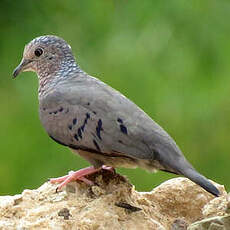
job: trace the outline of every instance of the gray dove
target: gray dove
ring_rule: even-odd
[[[120,167],[134,168],[140,167],[152,172],[157,170],[161,170],[185,176],[203,188],[210,193],[216,196],[220,194],[217,188],[205,177],[196,171],[183,155],[181,151],[173,139],[155,122],[142,110],[135,104],[119,92],[109,86],[98,79],[90,76],[81,70],[74,57],[70,46],[62,39],[56,36],[49,35],[37,37],[25,46],[22,60],[13,73],[14,79],[21,71],[33,71],[37,73],[39,81],[39,103],[40,119],[42,124],[50,137],[59,144],[69,147],[73,152],[78,154],[92,164],[90,167],[73,172],[71,172],[66,176],[50,179],[51,183],[59,183],[58,189],[60,189],[69,182],[79,180],[91,185],[94,183],[87,178],[87,175],[94,173],[102,169],[113,171],[113,168]]]

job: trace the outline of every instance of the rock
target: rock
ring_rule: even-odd
[[[220,216],[226,215],[227,212],[229,215],[230,209],[230,198],[229,200],[230,195],[228,194],[229,195],[222,196],[212,200],[204,206],[202,212],[204,217],[210,217],[215,215]]]
[[[230,198],[229,200],[230,194],[226,195],[219,197],[212,200],[203,207],[202,212],[203,217],[207,217],[206,218],[200,221],[194,223],[189,226],[188,230],[229,230],[230,228],[230,217],[229,213],[230,205]]]
[[[91,187],[81,182],[74,182],[70,184],[59,193],[55,193],[56,185],[47,182],[35,190],[24,190],[21,195],[9,196],[4,196],[0,197],[0,229],[5,229],[9,230],[14,229],[51,229],[60,230],[64,229],[95,230],[111,229],[115,230],[122,229],[132,229],[181,230],[186,229],[188,225],[209,215],[213,216],[223,211],[225,206],[220,210],[214,206],[219,203],[224,197],[215,198],[204,190],[186,178],[178,178],[172,179],[161,184],[150,192],[139,192],[135,191],[134,186],[129,183],[125,177],[105,171],[103,171],[88,177],[96,183]],[[215,184],[220,190],[222,194],[227,194],[222,186]],[[207,203],[211,205],[213,209],[208,208]],[[214,223],[218,224],[223,220]]]
[[[171,227],[171,230],[186,230],[188,226],[187,222],[182,218],[180,219],[181,218],[177,219],[173,222],[173,223]]]
[[[199,221],[190,225],[188,229],[189,230],[229,230],[230,228],[230,215],[226,215],[228,216],[218,216],[205,219],[201,221]]]

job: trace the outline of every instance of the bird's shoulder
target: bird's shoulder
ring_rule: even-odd
[[[109,110],[114,113],[116,112],[123,111],[127,114],[140,113],[144,113],[138,106],[121,93],[98,79],[89,75],[81,73],[69,79],[68,78],[64,79],[60,82],[51,88],[44,98],[40,98],[40,103],[52,105],[56,103],[60,103],[65,102],[72,106],[86,106],[91,105],[91,108],[96,107],[102,110]]]

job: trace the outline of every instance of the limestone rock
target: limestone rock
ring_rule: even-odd
[[[188,230],[229,230],[230,228],[230,214],[229,216],[230,208],[230,198],[229,200],[230,194],[219,197],[212,200],[203,207],[202,211],[203,217],[208,217],[200,221],[194,223],[189,226]]]
[[[229,230],[230,228],[230,215],[226,215],[228,216],[218,216],[205,219],[201,221],[195,223],[189,226],[188,230]]]
[[[95,185],[91,187],[81,182],[75,182],[70,184],[59,193],[55,193],[56,185],[47,182],[35,190],[24,190],[21,195],[9,196],[4,196],[0,197],[0,229],[5,229],[9,230],[14,229],[22,230],[33,229],[53,229],[57,230],[68,229],[86,230],[121,229],[125,230],[130,229],[183,230],[190,224],[205,217],[203,207],[209,202],[215,203],[216,198],[186,178],[178,178],[172,179],[161,184],[150,192],[139,192],[135,191],[134,186],[129,183],[125,177],[105,171],[89,176],[91,180],[95,181]],[[223,187],[217,184],[216,185],[222,194],[226,194]],[[210,215],[217,215],[213,210]]]
[[[220,216],[222,216],[230,213],[230,195],[228,194],[229,195],[222,196],[212,200],[204,206],[202,212],[204,217],[210,217],[215,215]]]

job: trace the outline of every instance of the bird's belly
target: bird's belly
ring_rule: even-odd
[[[117,157],[105,155],[104,154],[88,152],[84,150],[77,150],[71,149],[73,153],[80,155],[83,158],[88,161],[97,168],[102,166],[103,165],[110,166],[114,168],[135,168],[139,167],[151,172],[155,172],[160,169],[164,169],[157,161],[153,161],[145,160],[135,159],[128,157],[117,156]]]
[[[138,167],[138,164],[136,162],[136,160],[129,157],[124,157],[118,156],[120,157],[111,156],[100,153],[89,152],[84,150],[77,150],[71,149],[74,153],[79,155],[83,158],[90,162],[90,163],[96,167],[100,167],[103,165],[112,166],[110,167],[119,168],[119,167],[126,168],[134,168]]]

